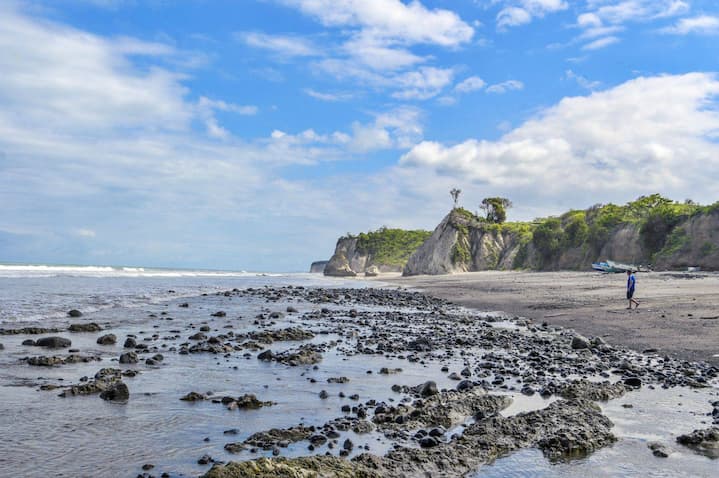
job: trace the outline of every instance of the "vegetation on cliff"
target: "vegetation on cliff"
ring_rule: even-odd
[[[701,206],[689,200],[682,202],[673,201],[658,194],[643,196],[622,206],[612,204],[596,205],[584,211],[570,211],[559,217],[552,217],[535,220],[532,241],[540,255],[543,262],[550,262],[562,252],[570,248],[582,248],[594,255],[599,254],[612,233],[621,227],[632,226],[638,228],[641,246],[647,260],[652,261],[662,256],[670,255],[683,247],[688,239],[686,232],[678,226],[689,218],[719,210],[719,202],[706,206]]]
[[[431,235],[431,231],[417,230],[413,230],[393,229],[381,226],[378,230],[360,234],[356,236],[350,236],[358,239],[356,248],[358,252],[372,257],[372,264],[380,265],[404,266],[411,254]]]

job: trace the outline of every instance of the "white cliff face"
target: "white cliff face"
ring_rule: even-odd
[[[453,264],[452,255],[452,251],[458,239],[459,232],[451,223],[451,212],[442,221],[437,227],[429,238],[424,243],[409,259],[403,271],[404,276],[425,274],[434,275],[447,274],[466,271],[466,266],[462,264],[458,267]]]

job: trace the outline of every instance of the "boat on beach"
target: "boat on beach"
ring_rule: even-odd
[[[634,265],[619,263],[609,260],[604,262],[592,263],[592,268],[597,271],[608,273],[622,273],[628,271],[640,271],[640,268]]]

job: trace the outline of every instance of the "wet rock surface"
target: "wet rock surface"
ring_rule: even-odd
[[[719,459],[719,427],[713,427],[702,430],[694,430],[692,433],[681,435],[676,439],[677,443],[684,445],[691,448],[697,452],[713,459]]]

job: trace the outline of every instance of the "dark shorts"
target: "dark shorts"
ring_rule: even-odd
[[[627,299],[632,299],[632,298],[634,294],[634,289],[629,289],[627,292],[626,297],[627,295]]]

